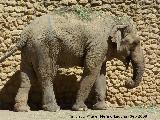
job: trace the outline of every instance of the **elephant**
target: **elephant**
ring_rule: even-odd
[[[83,73],[79,88],[77,94],[76,100],[74,105],[72,106],[72,110],[78,111],[82,111],[87,110],[87,106],[84,103],[88,96],[90,92],[92,87],[94,86],[96,103],[93,105],[93,109],[103,110],[107,108],[105,103],[106,93],[106,61],[116,58],[120,59],[127,67],[131,61],[133,68],[133,78],[125,83],[125,86],[129,89],[133,88],[138,86],[141,81],[143,75],[144,69],[144,57],[142,49],[140,43],[140,39],[137,34],[136,26],[132,19],[126,15],[120,17],[109,15],[95,15],[94,12],[90,15],[91,20],[84,20],[79,18],[75,13],[70,11],[71,12],[64,12],[63,15],[53,12],[49,14],[44,15],[32,21],[29,25],[25,27],[21,34],[20,40],[16,44],[16,45],[6,52],[3,57],[0,58],[0,62],[2,62],[8,57],[12,55],[16,50],[21,50],[21,62],[20,66],[21,76],[21,84],[15,99],[15,105],[14,107],[15,111],[22,111],[26,112],[30,110],[29,106],[27,105],[28,95],[31,86],[30,81],[32,80],[33,72],[41,83],[42,89],[42,106],[43,110],[48,111],[52,111],[54,112],[60,110],[60,108],[57,104],[54,93],[52,80],[54,79],[56,74],[59,67],[64,67],[79,66],[84,67]]]

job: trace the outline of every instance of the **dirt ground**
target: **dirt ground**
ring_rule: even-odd
[[[5,110],[0,110],[0,120],[118,120],[116,119],[121,120],[160,120],[160,107],[155,107],[143,108],[137,107],[134,107],[130,108],[108,108],[108,110],[96,110],[80,111],[62,110],[61,110],[57,112],[36,111],[24,112],[16,112]]]

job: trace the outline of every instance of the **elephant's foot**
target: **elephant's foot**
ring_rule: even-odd
[[[93,109],[96,110],[106,110],[108,107],[106,103],[104,102],[106,101],[99,101],[101,102],[97,102],[97,103],[93,105]]]
[[[27,105],[22,105],[18,103],[17,102],[14,106],[14,111],[17,112],[29,112],[30,111],[30,107]]]
[[[72,110],[77,111],[84,111],[88,110],[87,106],[82,102],[83,103],[75,103],[72,108]]]
[[[43,105],[43,110],[45,111],[56,112],[60,110],[60,107],[56,104],[46,104],[48,105]]]

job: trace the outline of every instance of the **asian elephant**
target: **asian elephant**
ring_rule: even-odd
[[[20,39],[17,44],[6,53],[0,58],[0,62],[4,61],[8,57],[18,50],[21,50],[21,62],[20,66],[21,74],[21,84],[15,99],[16,102],[14,107],[16,111],[29,111],[29,106],[27,105],[28,95],[31,86],[30,82],[32,78],[33,73],[35,73],[42,86],[42,92],[43,96],[42,101],[42,106],[43,110],[48,111],[56,111],[60,109],[56,102],[55,95],[53,89],[52,81],[56,74],[59,67],[81,66],[85,68],[84,69],[79,89],[77,95],[76,101],[72,108],[74,110],[88,110],[84,103],[93,86],[95,87],[96,97],[96,103],[93,107],[93,109],[106,109],[105,101],[106,93],[106,61],[116,57],[121,60],[127,65],[131,62],[133,66],[133,79],[126,82],[126,88],[133,88],[139,85],[144,71],[144,58],[142,50],[140,44],[140,40],[138,36],[137,37],[136,27],[131,18],[127,16],[118,17],[109,15],[103,16],[92,13],[89,20],[79,18],[75,13],[70,11],[65,13],[62,15],[55,12],[42,16],[36,19],[32,22],[22,31]]]

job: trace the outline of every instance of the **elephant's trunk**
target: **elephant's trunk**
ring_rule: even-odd
[[[141,48],[140,47],[140,42],[134,49],[131,53],[131,61],[133,68],[133,75],[132,80],[126,81],[126,87],[129,88],[133,88],[138,86],[141,81],[144,71],[144,66],[145,68],[144,61],[144,56]]]

